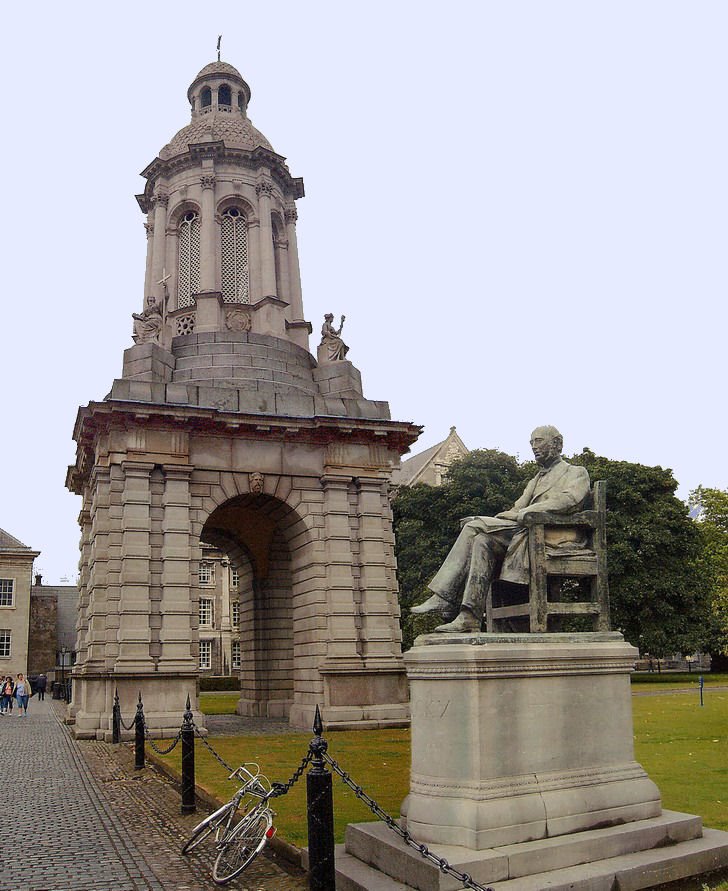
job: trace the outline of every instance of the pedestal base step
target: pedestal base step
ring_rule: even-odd
[[[470,874],[476,881],[497,891],[632,891],[728,867],[728,833],[705,829],[701,837],[701,819],[697,817],[665,811],[660,817],[624,825],[481,851],[474,851],[456,846],[431,846],[434,854],[445,858],[458,872]],[[337,848],[337,891],[456,891],[463,886],[408,847],[383,823],[351,824],[347,829],[346,845]]]

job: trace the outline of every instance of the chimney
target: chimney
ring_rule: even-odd
[[[36,573],[35,576],[35,586],[38,587],[42,586],[42,577],[41,573]]]

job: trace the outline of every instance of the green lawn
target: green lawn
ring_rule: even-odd
[[[679,694],[633,698],[636,757],[661,790],[664,808],[702,815],[705,825],[728,831],[728,690],[705,690],[705,706],[700,708],[698,696]],[[343,766],[387,812],[396,816],[408,788],[409,760],[409,732],[405,730],[335,732],[328,736],[329,754]],[[217,737],[209,741],[226,761],[233,765],[255,760],[273,781],[286,781],[307,751],[310,733],[284,735]],[[288,795],[276,801],[280,836],[296,845],[305,844],[305,776]],[[229,799],[234,787],[205,747],[198,743],[196,750],[197,784],[221,800]],[[372,819],[370,811],[334,777],[336,836],[341,842],[346,823]],[[231,710],[236,694],[202,694],[202,710],[221,714],[221,709]],[[164,759],[179,771],[180,746]]]
[[[239,697],[239,692],[200,693],[200,694],[200,710],[205,714],[235,714],[236,707]]]
[[[660,788],[665,808],[702,815],[706,826],[728,831],[728,691],[708,690],[704,694],[704,707],[700,707],[698,697],[679,694],[649,697],[633,697],[633,707],[636,757]]]

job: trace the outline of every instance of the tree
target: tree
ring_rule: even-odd
[[[711,611],[712,625],[707,647],[714,659],[714,664],[724,664],[728,669],[728,491],[701,487],[691,492],[689,503],[697,512],[697,526],[704,542],[704,555],[711,578]]]
[[[604,458],[585,448],[582,453],[568,460],[586,466],[592,480],[603,479],[607,480],[607,548],[612,627],[623,632],[628,641],[639,647],[641,652],[660,657],[676,652],[689,653],[702,649],[710,633],[710,576],[703,557],[703,540],[683,501],[675,496],[677,485],[671,470]]]
[[[612,625],[643,651],[659,657],[676,652],[689,653],[701,648],[711,635],[711,574],[705,560],[703,535],[688,515],[686,505],[675,496],[677,484],[670,470],[608,459],[587,450],[569,460],[587,467],[592,480],[607,480],[608,530],[608,563]],[[521,464],[513,457],[496,450],[475,451],[452,466],[444,485],[437,488],[421,485],[399,491],[393,505],[405,649],[410,646],[416,634],[428,631],[441,621],[437,616],[410,616],[408,607],[426,598],[426,584],[438,569],[458,535],[462,516],[492,515],[512,505],[536,470],[532,462]]]

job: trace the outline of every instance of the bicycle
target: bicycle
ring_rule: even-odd
[[[182,849],[182,854],[187,854],[213,833],[219,850],[213,868],[213,880],[220,885],[226,884],[242,872],[264,848],[269,839],[275,835],[273,824],[274,813],[268,804],[269,799],[285,793],[285,785],[278,783],[271,784],[261,772],[257,764],[250,762],[242,765],[230,774],[229,779],[239,779],[243,784],[229,801],[199,823]],[[242,803],[243,815],[239,822],[234,822]],[[247,796],[250,800],[243,803]]]

